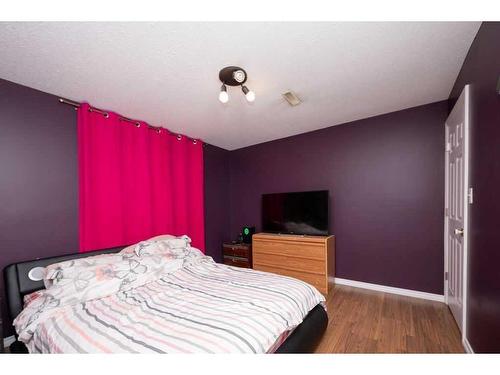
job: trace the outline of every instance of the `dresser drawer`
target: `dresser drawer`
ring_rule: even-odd
[[[250,261],[249,263],[248,259],[236,257],[228,256],[224,256],[223,259],[223,263],[226,265],[239,267],[246,268],[251,268]]]
[[[324,260],[290,256],[281,255],[270,253],[255,252],[253,262],[260,265],[274,267],[280,267],[301,272],[305,272],[323,275],[327,275],[326,264]]]
[[[318,291],[325,295],[328,294],[328,283],[327,278],[323,275],[319,275],[302,272],[299,272],[288,269],[285,269],[258,264],[254,263],[254,269],[258,270],[295,278],[303,281],[313,286],[318,289]]]
[[[250,249],[247,247],[240,246],[236,245],[232,246],[224,245],[223,248],[223,254],[224,256],[228,256],[246,258],[248,259],[250,256]]]
[[[314,259],[324,261],[326,257],[325,247],[324,243],[300,241],[301,240],[293,241],[281,241],[277,240],[273,241],[263,240],[254,238],[253,247],[254,259],[260,253],[288,256],[293,256],[310,259]]]

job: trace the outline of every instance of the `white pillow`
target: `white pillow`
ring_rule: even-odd
[[[147,240],[145,241],[155,241],[166,240],[173,239],[177,238],[177,237],[173,235],[166,234],[164,235],[160,235],[150,238]]]
[[[140,242],[138,243],[133,244],[126,247],[120,251],[120,254],[134,253],[137,245],[143,242],[153,242],[165,239],[175,239],[176,237],[172,235],[166,234],[164,235],[159,235]]]
[[[149,240],[140,242],[134,247],[134,251],[137,256],[149,255],[154,254],[168,252],[177,252],[180,250],[186,250],[191,248],[190,244],[191,240],[188,236],[184,235],[177,238],[172,236],[168,237],[162,236],[155,237]],[[163,239],[158,239],[161,237]]]
[[[51,264],[45,267],[44,277],[43,281],[44,281],[45,288],[50,288],[53,284],[57,283],[57,280],[62,277],[69,278],[85,269],[101,265],[112,265],[123,261],[123,256],[119,254],[112,254],[101,254],[82,258],[78,258]]]
[[[135,255],[138,256],[153,254],[154,254],[166,251],[165,250],[159,241],[158,242],[154,242],[147,240],[149,241],[143,241],[135,245],[134,250]]]
[[[187,235],[185,235],[175,238],[162,240],[168,247],[172,249],[176,249],[190,247],[191,241],[191,240]]]

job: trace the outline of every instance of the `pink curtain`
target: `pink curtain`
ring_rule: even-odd
[[[153,236],[163,234],[181,235],[186,234],[191,237],[193,246],[204,250],[204,220],[203,155],[202,142],[196,142],[185,137],[178,138],[167,131],[159,131],[149,128],[146,123],[140,122],[135,124],[121,120],[117,114],[109,112],[107,116],[91,110],[88,104],[82,104],[78,110],[79,205],[80,252],[83,252],[135,243]]]

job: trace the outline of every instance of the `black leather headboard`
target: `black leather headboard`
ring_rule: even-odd
[[[27,276],[31,270],[36,267],[44,267],[62,261],[109,253],[117,253],[126,246],[118,247],[101,250],[82,253],[78,253],[39,259],[12,264],[4,268],[4,282],[10,319],[13,320],[23,310],[23,300],[24,296],[35,291],[40,290],[45,288],[43,280],[37,281],[32,280]]]

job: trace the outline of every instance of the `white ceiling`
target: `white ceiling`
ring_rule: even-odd
[[[0,77],[15,82],[78,101],[88,101],[94,106],[107,109],[191,136],[230,150],[363,118],[447,99],[470,45],[480,26],[480,22],[396,23],[57,23],[5,23],[0,23]],[[249,105],[238,88],[229,88],[230,101],[224,105],[217,100],[220,84],[217,72],[226,65],[239,65],[248,71],[247,86],[256,93],[256,101]],[[281,93],[293,89],[304,103],[292,108],[282,99]]]

